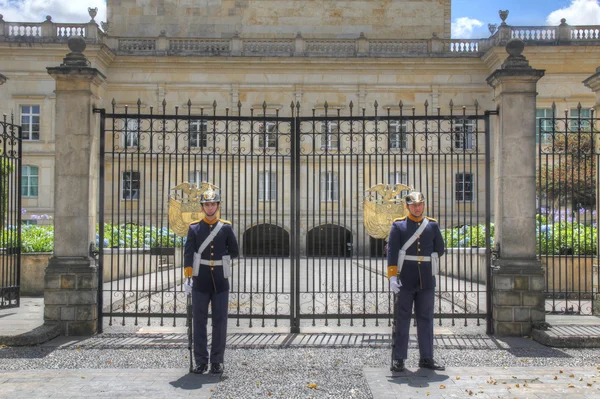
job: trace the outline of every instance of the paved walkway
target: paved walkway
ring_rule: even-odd
[[[486,367],[482,368],[466,367],[453,367],[441,372],[419,369],[408,370],[401,373],[394,373],[380,369],[364,369],[364,373],[374,399],[447,398],[527,398],[560,399],[600,398],[600,366],[596,368],[571,368],[567,369],[536,367],[513,369]]]

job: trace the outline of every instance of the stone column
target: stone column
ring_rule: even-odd
[[[487,78],[487,82],[494,88],[495,100],[499,113],[494,131],[498,133],[493,138],[493,183],[495,188],[492,199],[495,213],[495,241],[499,258],[494,262],[492,274],[492,295],[493,329],[495,334],[515,336],[530,335],[533,323],[545,321],[544,298],[544,272],[536,253],[536,146],[535,142],[536,88],[537,81],[544,75],[544,71],[532,69],[523,54],[524,44],[520,39],[511,39],[505,47],[509,55],[501,67]]]
[[[93,111],[94,104],[100,98],[98,93],[105,76],[96,69],[91,67],[83,52],[86,46],[83,38],[75,36],[69,39],[68,46],[71,51],[60,66],[47,68],[48,72],[56,81],[55,189],[54,193],[55,215],[54,219],[55,231],[54,252],[46,271],[44,296],[45,302],[44,320],[46,324],[60,324],[61,335],[90,335],[97,331],[98,316],[97,311],[98,285],[97,269],[94,259],[90,257],[90,244],[95,242],[95,234],[97,203],[98,136]]]
[[[595,74],[583,81],[584,85],[592,90],[595,94],[594,118],[596,121],[599,111],[600,113],[600,67],[598,67]],[[594,315],[600,315],[600,293],[598,285],[600,269],[597,258],[592,267],[593,290],[597,296],[594,301],[594,305],[592,311]],[[593,153],[597,155],[600,148],[600,135],[594,133],[593,137],[595,149]],[[600,210],[600,185],[596,184],[596,210]],[[596,167],[596,179],[600,174],[600,166],[597,162]]]

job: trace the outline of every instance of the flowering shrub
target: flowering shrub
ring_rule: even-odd
[[[103,243],[105,248],[142,248],[165,247],[181,247],[183,244],[183,239],[175,234],[172,230],[165,228],[158,228],[150,226],[143,227],[131,224],[120,225],[104,224],[104,238]],[[50,225],[22,225],[21,246],[22,253],[47,252],[52,252],[54,243],[54,226]],[[10,226],[0,231],[0,248],[13,247],[17,245],[17,229],[13,226]],[[98,232],[96,236],[96,246],[100,245]]]
[[[477,247],[486,248],[485,239],[485,225],[478,225],[474,226],[464,225],[465,226],[442,230],[442,234],[447,248],[454,248]],[[490,246],[493,246],[494,232],[494,224],[490,223]]]

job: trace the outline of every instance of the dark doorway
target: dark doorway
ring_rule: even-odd
[[[350,231],[340,226],[331,224],[318,226],[309,231],[307,235],[307,256],[329,256],[348,257],[352,256],[352,235]]]
[[[289,242],[289,233],[284,229],[278,226],[271,224],[260,224],[250,228],[244,233],[243,244],[243,250],[244,256],[255,256],[290,257]]]
[[[386,252],[385,251],[385,247],[386,243],[384,239],[378,239],[371,237],[370,238],[370,256],[373,257],[383,257],[387,256]]]

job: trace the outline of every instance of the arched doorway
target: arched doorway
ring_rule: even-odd
[[[261,256],[284,257],[290,257],[290,252],[289,248],[290,246],[289,233],[284,229],[276,225],[270,224],[259,224],[246,230],[243,237],[243,252],[244,256]]]
[[[310,230],[307,235],[307,256],[352,256],[352,233],[348,230],[341,226],[330,224],[318,226]]]

